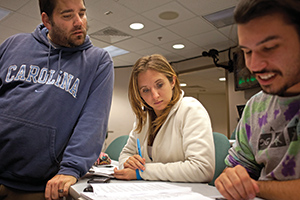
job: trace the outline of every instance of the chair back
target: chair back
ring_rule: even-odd
[[[226,165],[224,161],[225,157],[228,155],[228,151],[231,146],[229,141],[227,137],[226,136],[222,134],[217,132],[213,132],[214,143],[215,149],[215,171],[213,179],[209,184],[210,185],[214,186],[214,182],[215,180],[222,172],[226,167]]]
[[[105,151],[112,160],[118,161],[119,157],[119,156],[129,137],[128,135],[122,135],[113,140],[109,145]]]

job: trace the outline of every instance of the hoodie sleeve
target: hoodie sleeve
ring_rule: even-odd
[[[94,80],[91,86],[89,94],[84,107],[78,119],[78,121],[74,129],[73,133],[65,150],[60,166],[59,174],[71,175],[78,178],[84,175],[96,160],[100,154],[107,130],[108,121],[111,104],[113,88],[114,76],[113,63],[109,55],[105,50],[98,56],[102,58],[98,67]]]

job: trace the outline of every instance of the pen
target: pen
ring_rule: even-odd
[[[141,157],[142,157],[140,143],[139,138],[137,138],[137,140],[138,152],[140,156]]]
[[[138,152],[140,156],[141,158],[142,156],[140,144],[140,141],[138,137],[137,140]],[[142,170],[141,170],[142,172],[144,171]]]

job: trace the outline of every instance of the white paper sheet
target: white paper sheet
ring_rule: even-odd
[[[142,198],[144,200],[160,199],[163,200],[165,199],[170,200],[183,200],[181,199],[188,200],[211,200],[211,198],[202,195],[198,193],[192,192],[190,187],[184,187],[178,186],[163,182],[136,183],[132,183],[128,182],[129,183],[119,183],[97,184],[91,184],[93,187],[95,193],[91,193],[85,192],[81,193],[81,196],[87,199],[100,200],[109,200],[107,199],[114,200],[137,200]]]
[[[114,161],[112,161],[111,164],[107,165],[104,165],[92,166],[89,173],[92,175],[96,175],[105,176],[112,178],[113,178],[112,174],[114,173],[114,169],[115,167],[118,168],[118,162]]]

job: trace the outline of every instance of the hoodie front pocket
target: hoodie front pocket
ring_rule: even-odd
[[[32,181],[37,180],[41,180],[53,175],[58,169],[58,162],[55,154],[54,147],[56,131],[55,128],[32,122],[22,119],[14,117],[3,115],[0,114],[0,148],[1,146],[0,155],[1,162],[0,169],[0,173],[5,174],[9,177],[14,177]]]

